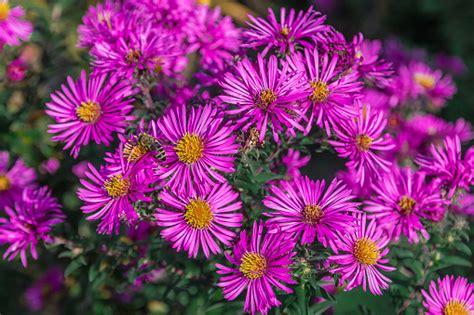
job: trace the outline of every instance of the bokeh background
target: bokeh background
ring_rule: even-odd
[[[465,73],[454,79],[459,91],[439,115],[450,121],[462,117],[474,124],[474,34],[474,0],[361,0],[279,1],[249,0],[245,1],[211,0],[211,5],[220,5],[225,14],[233,16],[242,26],[247,12],[266,16],[267,7],[277,8],[283,6],[304,9],[311,5],[328,16],[327,22],[350,38],[361,31],[368,39],[398,39],[409,48],[418,49],[430,59],[440,53],[461,57],[467,67]],[[20,93],[21,88],[0,93],[0,150],[8,149],[14,154],[21,156],[31,165],[37,165],[46,158],[54,154],[55,149],[45,136],[48,120],[43,116],[42,111],[50,93],[60,86],[68,74],[76,77],[80,70],[88,66],[87,54],[75,47],[77,37],[76,30],[88,6],[97,1],[63,0],[49,1],[45,0],[11,1],[20,4],[27,9],[29,19],[35,22],[35,30],[28,52],[35,62],[33,70],[38,74],[35,93]],[[0,264],[0,315],[27,313],[22,294],[28,285],[31,275],[49,266],[36,266],[37,270],[24,270],[2,260]],[[340,298],[335,314],[392,314],[391,301],[385,297],[375,297],[356,290],[349,293],[341,293],[348,298]],[[69,209],[78,209],[79,204],[70,187],[77,182],[73,174],[68,178],[42,175],[40,181],[47,182],[58,195],[64,192],[61,202]],[[314,158],[311,164],[304,171],[312,176],[325,177],[333,176],[334,167],[327,167],[328,163],[340,167],[344,164],[328,154],[321,154]],[[72,168],[71,160],[58,156],[62,163],[59,172],[67,172]],[[80,211],[72,212],[73,220],[81,216]],[[92,147],[90,153],[101,156],[96,147]],[[0,62],[0,75],[4,70],[5,62]],[[84,315],[91,312],[84,303]]]

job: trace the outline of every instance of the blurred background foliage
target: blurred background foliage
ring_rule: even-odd
[[[96,233],[81,225],[83,219],[75,193],[78,179],[70,172],[74,162],[62,153],[59,144],[53,144],[45,135],[49,119],[43,115],[44,103],[48,101],[50,93],[59,87],[69,74],[76,78],[81,69],[88,67],[87,51],[75,48],[77,36],[76,30],[88,6],[98,1],[59,0],[53,1],[42,0],[12,1],[21,5],[28,11],[28,18],[33,22],[35,29],[31,40],[24,48],[32,63],[26,82],[14,84],[7,89],[0,89],[0,149],[10,151],[13,155],[20,156],[30,165],[37,169],[42,162],[51,157],[62,161],[58,172],[69,176],[51,176],[41,173],[39,181],[50,186],[65,207],[69,222],[61,229],[78,230],[82,236]],[[311,4],[328,16],[328,23],[333,25],[349,39],[360,31],[369,39],[399,38],[407,47],[424,49],[430,55],[440,52],[461,57],[469,69],[464,76],[456,78],[458,91],[454,98],[442,111],[441,116],[451,121],[462,117],[474,124],[474,1],[464,0],[352,0],[281,1],[249,0],[243,1],[211,0],[209,4],[221,6],[225,14],[233,16],[238,23],[243,25],[246,14],[250,12],[266,16],[267,7],[278,8],[282,6],[305,10]],[[16,263],[0,262],[0,314],[26,314],[22,293],[35,277],[52,264],[56,258],[43,253],[42,264],[32,264],[33,268],[23,269]],[[335,314],[392,314],[393,306],[389,296],[375,297],[356,290],[342,294],[335,309]],[[327,173],[327,163],[342,166],[332,155],[322,154],[306,168],[306,173],[319,177],[334,176]],[[78,298],[84,294],[79,283],[69,283],[72,301],[82,305],[65,305],[61,312],[79,311],[86,315],[96,310],[90,310],[88,301],[82,301]],[[166,312],[166,307],[153,299],[153,289],[147,289],[136,303],[147,303],[147,309],[152,313]],[[103,156],[104,148],[90,146],[84,155],[91,158]],[[192,301],[197,304],[189,308],[197,311],[188,314],[199,314],[199,303],[204,303],[208,296],[196,293],[198,298]],[[18,55],[18,50],[7,47],[4,55],[9,61]],[[104,305],[95,305],[104,313],[112,314],[113,310],[104,298]],[[24,84],[36,87],[32,93],[24,93]],[[7,59],[0,62],[0,78],[4,73]],[[177,263],[185,265],[185,255],[178,255]],[[45,308],[45,314],[57,314],[58,310]],[[224,310],[215,310],[214,314],[220,314]],[[238,304],[236,310],[242,309]],[[470,280],[474,280],[471,273]]]

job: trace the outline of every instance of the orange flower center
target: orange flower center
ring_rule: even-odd
[[[369,266],[375,264],[379,260],[380,256],[380,252],[377,247],[375,242],[367,238],[363,238],[356,241],[353,249],[353,253],[357,261],[362,264]]]
[[[399,203],[400,208],[400,212],[404,215],[406,215],[410,214],[413,210],[413,209],[416,204],[415,200],[412,198],[407,196],[403,196],[405,197],[402,197]]]
[[[6,2],[0,2],[0,21],[6,20],[9,17],[10,13],[10,5]]]
[[[130,187],[130,183],[129,179],[125,178],[125,179],[121,176],[123,175],[117,174],[119,175],[114,175],[112,176],[104,182],[104,187],[106,190],[109,196],[113,198],[117,198],[125,196],[128,192]]]
[[[443,314],[446,315],[469,315],[469,312],[464,302],[461,302],[457,300],[452,300],[444,307]]]
[[[302,212],[303,221],[304,223],[312,225],[317,224],[321,221],[324,216],[324,214],[319,205],[306,205]]]
[[[414,80],[420,85],[424,88],[430,90],[428,89],[432,89],[435,86],[436,82],[436,81],[434,76],[430,74],[420,73],[415,73],[414,76]]]
[[[326,101],[329,95],[329,89],[326,83],[321,81],[314,81],[310,83],[313,90],[311,95],[309,97],[310,100],[314,102],[321,102]]]
[[[204,146],[203,140],[196,134],[187,132],[177,143],[175,147],[175,150],[179,160],[187,164],[192,164],[198,161],[203,156]]]
[[[94,123],[98,120],[101,115],[101,109],[100,105],[96,102],[90,101],[90,100],[86,102],[81,102],[81,105],[76,108],[76,113],[79,119],[87,123]]]
[[[127,55],[126,58],[127,63],[130,64],[134,64],[138,62],[142,54],[141,53],[139,50],[135,49],[136,50],[130,50]]]
[[[261,278],[264,274],[267,268],[267,261],[265,257],[259,254],[252,252],[247,252],[242,255],[241,262],[239,269],[243,274],[247,278],[253,280]]]
[[[277,96],[275,92],[273,90],[269,89],[265,89],[260,92],[257,98],[256,103],[258,107],[264,110],[267,110],[270,105],[274,102],[276,101]]]
[[[359,134],[356,138],[356,146],[359,150],[364,151],[368,151],[372,142],[374,140],[367,135],[365,134]]]
[[[6,191],[11,188],[11,183],[9,179],[6,175],[0,175],[0,192],[5,191]]]
[[[195,198],[190,201],[185,207],[186,211],[184,215],[187,224],[192,227],[196,229],[204,229],[209,227],[213,219],[213,214],[210,207],[208,202],[200,199],[201,198]]]

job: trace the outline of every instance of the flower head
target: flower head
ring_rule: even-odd
[[[0,151],[0,210],[3,210],[7,206],[12,207],[17,200],[21,199],[22,191],[27,187],[35,186],[36,175],[35,171],[27,166],[22,159],[17,159],[12,167],[9,169],[9,161],[10,157],[8,152],[4,151]]]
[[[233,247],[233,255],[225,254],[228,261],[235,266],[229,267],[220,264],[216,264],[218,274],[223,275],[219,281],[218,286],[223,288],[224,296],[227,300],[235,300],[245,288],[247,291],[245,302],[244,311],[253,314],[259,312],[265,315],[272,306],[279,306],[280,304],[272,287],[275,287],[288,293],[294,292],[284,284],[295,284],[296,282],[291,278],[289,265],[292,263],[292,257],[296,254],[293,250],[295,245],[294,241],[284,233],[267,233],[264,235],[263,228],[263,224],[255,222],[251,236],[248,236],[245,230],[241,232],[239,241]]]
[[[312,157],[310,155],[302,157],[301,158],[301,153],[302,152],[291,149],[289,149],[286,155],[282,157],[282,164],[286,167],[287,171],[286,172],[286,176],[290,178],[297,178],[301,176],[301,174],[300,169],[307,165]]]
[[[92,75],[88,80],[83,70],[78,81],[74,82],[72,78],[68,76],[68,86],[63,85],[61,91],[57,91],[51,95],[52,101],[46,104],[47,108],[46,113],[56,120],[56,124],[49,125],[49,133],[55,134],[52,141],[62,141],[66,143],[64,149],[71,149],[71,153],[76,159],[82,146],[86,145],[92,140],[98,144],[102,143],[108,146],[113,139],[113,133],[124,133],[127,122],[134,117],[129,115],[133,108],[132,99],[127,98],[133,94],[131,87],[124,82],[119,82],[108,79],[106,75]]]
[[[12,46],[16,46],[20,45],[20,41],[27,41],[29,38],[33,30],[32,23],[25,21],[21,18],[26,14],[24,10],[21,6],[11,7],[8,0],[0,0],[0,43]]]
[[[393,271],[395,268],[385,265],[389,260],[383,257],[388,254],[389,250],[386,246],[389,241],[389,237],[383,236],[384,231],[378,227],[375,220],[370,221],[367,227],[366,217],[365,214],[356,217],[357,227],[348,231],[341,233],[340,238],[339,249],[342,253],[335,255],[329,257],[329,261],[340,265],[330,271],[334,273],[342,274],[341,281],[347,281],[346,292],[361,285],[365,292],[368,284],[370,292],[375,295],[382,295],[382,289],[387,289],[391,281],[379,271]]]
[[[274,211],[264,213],[271,218],[267,221],[268,227],[273,227],[276,231],[288,233],[301,237],[301,244],[312,243],[316,237],[325,246],[329,246],[336,251],[337,231],[344,231],[350,227],[354,217],[348,214],[352,212],[357,212],[357,203],[352,202],[353,197],[350,190],[346,188],[343,183],[334,179],[324,192],[326,184],[324,180],[313,181],[306,177],[299,177],[290,182],[281,182],[281,187],[275,186],[271,186],[269,190],[270,194],[266,196],[263,202],[264,206]]]
[[[306,12],[300,11],[296,14],[295,10],[291,9],[288,15],[285,8],[281,8],[280,15],[280,21],[278,21],[273,10],[268,8],[268,19],[257,17],[249,16],[250,21],[249,26],[251,28],[244,32],[244,36],[247,41],[245,46],[255,48],[261,46],[265,46],[263,53],[265,55],[271,48],[275,47],[280,53],[294,53],[296,45],[311,46],[311,41],[313,36],[327,28],[324,24],[326,17],[322,15],[311,7]]]
[[[9,80],[14,82],[21,81],[25,78],[28,67],[28,65],[20,58],[18,58],[9,63],[6,69],[6,74]]]
[[[401,234],[405,235],[410,242],[419,242],[418,232],[426,239],[430,238],[421,221],[421,218],[436,220],[444,215],[446,202],[442,198],[438,188],[428,185],[425,181],[425,174],[421,172],[414,172],[407,168],[405,169],[392,168],[392,171],[384,175],[381,180],[373,183],[373,187],[374,195],[366,204],[365,210],[372,214],[369,216],[376,219],[379,224],[391,231],[392,237],[397,240]]]
[[[35,312],[40,311],[46,305],[48,301],[65,288],[65,284],[64,271],[61,267],[55,266],[50,268],[25,291],[24,296],[28,309]]]
[[[196,184],[211,185],[217,182],[224,182],[225,178],[219,172],[229,173],[234,171],[233,162],[235,158],[233,154],[237,153],[238,147],[229,122],[224,123],[224,119],[217,109],[209,105],[192,108],[187,114],[185,106],[178,106],[169,110],[157,123],[157,127],[163,135],[163,145],[166,155],[166,163],[159,171],[160,177],[167,180],[167,185],[179,190],[185,187],[189,188]]]
[[[253,64],[247,59],[240,62],[235,66],[235,75],[229,72],[225,76],[221,85],[224,90],[224,95],[219,96],[223,101],[236,107],[227,111],[230,115],[240,115],[236,123],[246,131],[254,125],[258,129],[260,142],[264,138],[269,123],[275,140],[279,143],[279,134],[286,128],[302,128],[297,122],[305,111],[297,104],[308,96],[309,92],[303,85],[300,74],[289,73],[286,62],[280,70],[278,66],[278,62],[276,56],[271,56],[268,62],[259,54],[257,64]]]
[[[470,315],[474,310],[474,284],[468,282],[468,279],[461,277],[456,277],[448,275],[443,278],[438,278],[437,281],[431,281],[429,288],[429,292],[422,290],[422,292],[424,299],[423,304],[427,311],[426,315]]]
[[[235,234],[231,229],[241,227],[242,216],[239,212],[242,205],[240,201],[237,201],[238,193],[234,192],[228,183],[214,185],[212,189],[206,189],[200,192],[200,187],[191,191],[173,192],[170,190],[164,190],[160,196],[163,203],[168,207],[158,209],[156,215],[158,225],[164,227],[160,235],[172,243],[174,248],[178,251],[184,249],[190,257],[196,258],[198,251],[202,250],[205,256],[209,258],[210,252],[216,254],[221,252],[218,242],[230,247]]]
[[[29,247],[31,255],[34,259],[38,258],[36,246],[40,241],[51,242],[52,238],[50,234],[53,226],[64,221],[65,216],[60,209],[60,206],[56,199],[52,196],[50,191],[47,187],[33,188],[24,188],[20,199],[16,200],[14,206],[7,206],[5,210],[7,215],[5,218],[0,218],[0,244],[10,244],[3,256],[4,259],[13,260],[19,253],[24,267],[27,267],[27,252]]]

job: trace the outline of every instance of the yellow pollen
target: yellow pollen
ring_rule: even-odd
[[[213,214],[209,205],[208,202],[204,201],[199,198],[195,198],[190,201],[185,207],[186,211],[184,215],[187,224],[192,227],[196,229],[204,229],[209,227],[213,219]]]
[[[122,177],[122,175],[118,174],[119,175],[114,175],[112,176],[104,182],[104,187],[106,190],[109,196],[113,198],[116,198],[124,196],[128,193],[130,186],[130,181],[127,179]]]
[[[359,134],[356,138],[356,146],[359,150],[364,151],[368,151],[373,140],[373,139],[368,136],[365,134]]]
[[[163,62],[161,58],[159,57],[155,57],[153,60],[154,64],[155,64],[154,68],[154,72],[158,74],[162,72],[163,68]]]
[[[326,83],[321,81],[314,81],[312,82],[311,83],[311,88],[313,88],[312,94],[309,97],[310,100],[314,102],[322,102],[324,101],[328,98],[329,94],[329,89]]]
[[[9,17],[10,13],[10,5],[6,2],[0,2],[0,21],[6,20]]]
[[[86,102],[81,102],[81,105],[76,108],[76,113],[80,120],[87,123],[94,123],[98,120],[101,115],[101,108],[99,104],[90,100]]]
[[[258,107],[264,110],[267,110],[270,105],[274,102],[276,101],[277,96],[275,92],[273,90],[269,89],[265,89],[260,92],[257,98],[256,103]]]
[[[4,175],[0,175],[0,192],[5,191],[6,191],[11,187],[11,183],[8,177]]]
[[[282,28],[280,32],[283,37],[287,38],[289,34],[289,28],[285,26],[285,27]]]
[[[358,262],[365,265],[369,266],[375,264],[379,260],[380,256],[380,252],[377,247],[375,242],[367,238],[357,239],[353,249],[353,253]]]
[[[324,213],[319,205],[306,205],[302,212],[303,221],[304,223],[312,225],[320,223],[320,222],[324,216]]]
[[[432,89],[435,86],[436,82],[435,78],[434,76],[430,74],[420,73],[415,73],[414,76],[415,81],[419,84],[424,88],[430,90],[428,89]]]
[[[183,138],[178,141],[175,147],[175,150],[179,160],[187,164],[192,164],[198,161],[202,157],[204,149],[204,144],[202,140],[198,135],[187,132],[183,137]]]
[[[446,315],[469,315],[469,313],[465,303],[461,302],[457,300],[452,300],[444,306],[443,314]]]
[[[399,203],[400,208],[400,212],[404,215],[407,215],[411,213],[416,203],[414,199],[410,197],[406,196],[402,197]]]
[[[241,259],[241,263],[239,269],[243,274],[247,278],[253,280],[258,279],[262,277],[266,271],[267,267],[267,261],[265,257],[259,254],[252,252],[245,252]]]
[[[138,62],[140,57],[141,57],[141,52],[138,50],[130,50],[127,55],[126,58],[127,63],[129,64],[133,64]]]
[[[134,144],[130,142],[127,142],[123,150],[124,157],[127,158],[128,163],[129,162],[134,162],[138,160],[143,157],[143,156],[149,152],[149,149],[140,142]]]

